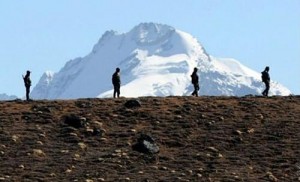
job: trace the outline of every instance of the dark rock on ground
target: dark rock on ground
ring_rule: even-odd
[[[141,102],[139,100],[135,99],[133,99],[126,101],[127,102],[123,105],[127,108],[132,108],[141,107]]]
[[[155,154],[159,152],[159,148],[157,144],[155,143],[154,139],[150,136],[145,134],[141,134],[137,140],[137,143],[132,146],[133,150],[135,150],[142,153],[151,154]]]
[[[80,128],[85,126],[86,124],[86,119],[78,116],[74,114],[72,114],[64,116],[64,123],[68,125],[76,128]]]

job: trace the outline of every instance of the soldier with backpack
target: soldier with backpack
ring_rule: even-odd
[[[26,90],[26,100],[28,101],[31,99],[29,98],[30,90],[31,83],[30,74],[31,73],[28,69],[25,76],[23,75],[22,75],[24,83]]]
[[[114,90],[113,97],[116,98],[116,93],[118,98],[119,98],[120,94],[121,79],[120,78],[120,68],[116,68],[116,70],[112,76],[112,81],[114,88]]]
[[[193,91],[192,95],[198,97],[198,92],[200,88],[199,83],[199,78],[197,74],[198,69],[195,67],[193,72],[191,76],[192,80],[192,83],[194,87],[194,91]]]
[[[266,87],[264,91],[262,93],[263,96],[268,96],[268,94],[270,87],[270,78],[269,73],[269,69],[268,65],[262,73],[261,71],[262,75],[262,82],[266,83],[265,84],[265,88]]]

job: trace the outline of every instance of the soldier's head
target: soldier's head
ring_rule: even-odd
[[[268,65],[265,69],[265,71],[269,71],[269,67]]]
[[[31,72],[32,71],[27,70],[26,74],[27,72],[28,76]]]
[[[197,72],[198,68],[195,67],[194,70],[194,72]]]
[[[116,68],[116,72],[120,72],[120,68]]]

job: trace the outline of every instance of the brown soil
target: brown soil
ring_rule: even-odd
[[[300,97],[265,97],[247,97],[169,97],[163,98],[151,97],[139,98],[142,107],[130,109],[124,107],[124,103],[129,100],[125,98],[117,99],[85,99],[62,101],[14,101],[0,102],[0,181],[157,181],[300,181]],[[132,150],[132,146],[136,141],[140,133],[151,134],[160,148],[159,154],[145,154]],[[86,122],[85,126],[77,128],[66,125],[65,118],[71,114],[80,118],[81,122]],[[98,133],[93,133],[93,129],[97,129]]]

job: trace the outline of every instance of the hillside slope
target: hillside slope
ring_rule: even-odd
[[[129,109],[123,105],[130,99],[86,99],[62,101],[35,101],[31,102],[15,101],[0,102],[0,180],[5,181],[170,181],[294,181],[300,180],[300,96],[293,97],[272,97],[268,98],[256,97],[168,97],[164,98],[150,97],[139,98],[142,107]],[[152,136],[160,149],[158,154],[144,154],[131,149],[141,132]],[[82,125],[71,126],[78,118]]]

